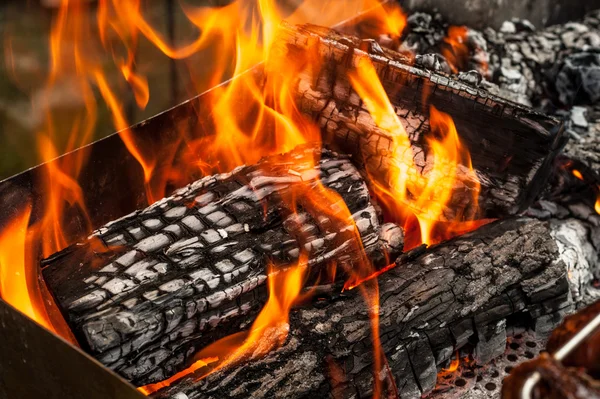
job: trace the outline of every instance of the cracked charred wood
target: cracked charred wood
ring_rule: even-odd
[[[573,309],[568,265],[563,261],[572,252],[578,252],[582,243],[577,240],[557,242],[554,223],[522,218],[493,222],[473,232],[428,249],[418,248],[402,255],[397,261],[397,266],[379,276],[379,318],[381,347],[387,359],[384,372],[379,373],[384,391],[397,389],[401,398],[417,398],[434,388],[438,366],[443,366],[456,350],[469,342],[476,346],[476,354],[481,362],[505,352],[506,328],[515,324],[538,328],[540,333],[548,333],[560,320],[559,314],[563,315]],[[353,290],[318,301],[319,307],[302,308],[291,312],[289,337],[285,345],[260,359],[246,359],[244,363],[226,368],[197,381],[198,375],[187,377],[155,394],[157,398],[201,398],[334,397],[362,398],[371,397],[373,386],[373,351],[369,312],[362,296]],[[202,369],[197,372],[204,375],[208,370]]]
[[[426,141],[431,137],[428,108],[430,104],[452,116],[463,145],[469,150],[473,168],[481,184],[477,208],[473,203],[474,175],[462,164],[457,173],[459,177],[451,199],[443,214],[442,220],[454,221],[472,217],[476,213],[483,218],[503,217],[522,211],[530,205],[544,186],[551,168],[548,167],[564,144],[564,137],[558,121],[480,90],[455,79],[406,64],[410,61],[399,53],[379,47],[374,41],[365,41],[324,28],[308,25],[294,27],[283,25],[280,32],[279,55],[291,59],[317,59],[315,66],[310,61],[298,80],[298,103],[301,110],[321,126],[325,142],[337,150],[354,155],[356,163],[371,176],[387,186],[391,164],[402,158],[394,154],[393,133],[377,126],[363,103],[350,84],[348,73],[366,56],[372,61],[385,90],[411,141],[415,164],[425,172],[432,167],[434,157]]]
[[[297,262],[301,251],[308,253],[309,281],[326,276],[328,262],[351,267],[357,246],[352,220],[332,215],[347,205],[366,251],[373,261],[383,261],[383,248],[394,256],[402,251],[403,231],[394,225],[380,225],[364,181],[347,157],[311,147],[264,159],[256,165],[237,168],[230,173],[206,177],[183,188],[150,206],[107,224],[93,233],[86,242],[71,246],[44,261],[42,275],[83,348],[103,363],[137,385],[158,381],[171,375],[185,366],[189,356],[213,340],[240,330],[240,320],[256,315],[266,299],[267,264],[283,267]],[[305,187],[318,196],[320,183],[338,193],[345,205],[332,201],[330,214],[316,209],[296,188]],[[293,212],[289,200],[291,194],[298,195],[297,213]]]

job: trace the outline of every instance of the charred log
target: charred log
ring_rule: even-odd
[[[390,164],[394,161],[393,133],[376,126],[364,104],[352,88],[348,75],[362,58],[369,57],[373,64],[397,114],[401,119],[412,144],[415,165],[425,171],[432,167],[433,158],[426,141],[430,134],[428,108],[429,104],[452,116],[462,142],[469,149],[473,167],[482,186],[478,200],[479,217],[501,217],[522,211],[530,205],[543,187],[550,171],[549,165],[565,143],[558,121],[507,101],[455,79],[409,65],[407,58],[396,52],[380,48],[374,41],[364,41],[323,28],[312,26],[292,27],[284,25],[280,31],[281,55],[290,59],[315,59],[314,54],[318,54],[318,67],[309,64],[299,79],[298,88],[300,109],[320,124],[326,142],[336,149],[353,155],[369,175],[385,185],[389,182]],[[444,220],[459,220],[473,216],[478,211],[472,203],[473,176],[463,164],[457,186],[443,216]]]
[[[433,389],[436,379],[437,367],[449,359],[455,350],[469,342],[475,345],[480,362],[504,352],[507,326],[519,322],[547,334],[573,306],[567,267],[563,261],[564,252],[578,251],[579,241],[562,246],[557,243],[553,224],[530,219],[509,219],[484,226],[476,231],[431,248],[414,250],[400,257],[395,268],[379,276],[380,305],[379,309],[381,346],[387,358],[385,369],[379,374],[384,390],[397,390],[402,398],[416,398]],[[238,398],[295,397],[370,397],[373,389],[373,352],[369,313],[361,296],[352,290],[329,298],[327,305],[296,310],[291,314],[289,339],[284,346],[261,359],[248,360],[244,364],[224,369],[199,381],[193,376],[157,393],[156,398],[180,397],[183,392],[189,399],[226,397]]]
[[[82,346],[104,364],[138,385],[160,380],[183,368],[189,356],[213,340],[238,331],[244,319],[254,317],[266,299],[265,279],[267,262],[282,267],[297,262],[301,250],[309,254],[310,279],[325,277],[328,261],[351,267],[353,254],[356,249],[353,222],[358,229],[365,251],[376,262],[383,259],[382,247],[398,254],[402,249],[402,231],[393,225],[380,226],[377,214],[370,202],[368,190],[360,175],[347,158],[328,152],[306,148],[283,155],[266,158],[257,165],[239,168],[230,173],[206,177],[175,192],[172,196],[101,227],[86,242],[71,246],[44,262],[43,276]],[[289,202],[284,201],[301,182],[312,190],[318,190],[319,182],[337,192],[345,204],[331,203],[332,207],[348,207],[353,220],[336,221],[331,215],[321,213],[300,197],[297,214],[293,212]]]

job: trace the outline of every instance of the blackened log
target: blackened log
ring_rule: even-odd
[[[309,147],[279,156],[267,157],[256,165],[237,168],[233,172],[204,178],[176,191],[172,196],[101,227],[86,242],[69,247],[44,262],[43,277],[83,348],[104,364],[138,385],[158,381],[184,368],[189,356],[213,340],[240,330],[240,323],[256,315],[266,299],[265,282],[268,262],[280,267],[296,263],[302,249],[309,255],[309,279],[326,278],[326,265],[332,261],[352,268],[352,259],[358,249],[349,219],[335,220],[331,215],[345,204],[333,203],[330,215],[317,210],[298,194],[298,214],[293,214],[290,202],[292,191],[303,184],[315,191],[319,181],[339,194],[351,213],[366,252],[375,261],[382,260],[382,245],[402,251],[402,233],[399,228],[387,225],[382,229],[364,181],[347,157]]]
[[[380,300],[379,316],[381,346],[387,358],[387,369],[379,374],[384,388],[395,386],[401,398],[418,398],[435,387],[437,369],[452,356],[455,350],[470,342],[476,346],[475,354],[482,360],[504,352],[505,341],[496,346],[498,336],[506,337],[505,329],[517,320],[527,327],[539,328],[541,333],[548,333],[550,322],[571,311],[573,306],[568,268],[562,259],[567,251],[580,251],[581,242],[576,239],[561,246],[557,244],[552,223],[523,218],[495,222],[470,233],[426,250],[410,251],[398,259],[396,268],[389,270],[378,277]],[[264,357],[226,368],[195,382],[204,369],[155,394],[155,398],[259,398],[284,397],[291,398],[326,397],[371,398],[373,386],[373,354],[369,313],[362,297],[353,290],[332,298],[325,305],[293,311],[290,320],[290,332],[287,344]],[[393,384],[385,379],[393,375]]]
[[[427,145],[427,138],[431,137],[429,125],[429,104],[452,116],[462,142],[469,151],[474,169],[481,184],[477,208],[472,200],[473,176],[464,164],[458,173],[459,181],[451,199],[443,214],[442,220],[459,220],[471,218],[477,211],[479,217],[501,217],[521,212],[530,205],[543,187],[551,170],[549,166],[564,144],[564,138],[558,121],[490,94],[458,80],[406,64],[410,61],[400,54],[380,47],[372,41],[365,41],[327,29],[309,25],[294,27],[284,24],[279,34],[280,56],[298,60],[318,59],[314,66],[310,61],[298,80],[299,108],[322,127],[325,142],[345,153],[351,153],[366,171],[384,185],[388,184],[393,152],[392,133],[376,126],[367,109],[350,84],[348,74],[365,56],[370,58],[387,93],[410,138],[414,156],[414,163],[424,171],[432,167],[433,156]]]

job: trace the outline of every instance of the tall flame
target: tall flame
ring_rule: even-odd
[[[26,270],[25,253],[25,246],[27,235],[27,229],[31,210],[31,206],[27,205],[3,231],[0,235],[0,297],[18,309],[25,314],[45,327],[50,328],[50,323],[44,308],[34,301],[34,297],[30,290],[31,279],[33,276]]]
[[[67,82],[75,87],[84,105],[65,124],[56,117],[48,98],[40,104],[46,112],[46,124],[38,134],[41,159],[47,162],[61,153],[78,148],[92,139],[99,110],[95,97],[102,99],[121,138],[143,172],[147,201],[152,202],[165,195],[164,177],[157,175],[157,158],[131,132],[114,74],[132,91],[138,108],[146,108],[152,96],[148,80],[136,67],[136,50],[141,40],[146,40],[168,58],[187,60],[194,92],[200,92],[238,74],[236,79],[211,91],[211,114],[214,136],[194,140],[182,132],[185,153],[181,156],[202,173],[227,170],[244,163],[252,163],[266,155],[288,151],[300,144],[320,141],[320,128],[300,113],[294,100],[297,75],[306,67],[319,68],[318,52],[306,52],[306,58],[288,62],[277,53],[286,50],[277,44],[277,28],[284,17],[292,24],[308,22],[328,27],[370,8],[372,34],[400,38],[407,20],[399,7],[381,4],[376,0],[304,0],[292,13],[284,12],[276,0],[237,0],[218,8],[182,6],[186,22],[198,31],[196,38],[181,46],[172,45],[147,19],[140,0],[100,0],[94,16],[87,1],[62,0],[50,34],[50,61],[47,88],[49,92]],[[434,161],[431,168],[421,172],[414,164],[411,143],[370,62],[363,62],[349,78],[379,127],[392,133],[394,138],[394,162],[390,181],[375,188],[379,196],[386,201],[410,224],[416,220],[420,235],[414,242],[434,243],[455,227],[440,229],[440,218],[448,204],[459,172],[471,176],[469,189],[476,204],[479,185],[470,165],[468,153],[461,144],[451,116],[430,107],[432,134],[428,141],[428,149]],[[43,243],[43,257],[71,244],[62,227],[66,209],[75,208],[85,214],[85,196],[78,184],[86,153],[82,151],[75,157],[50,163],[48,167],[48,196],[43,220],[37,222],[27,230],[29,211],[24,212],[0,233],[0,295],[39,322],[66,337],[63,325],[47,317],[38,290],[16,273],[31,276],[36,273],[38,254],[28,250],[26,235],[32,233]],[[290,309],[301,297],[307,259],[303,256],[298,263],[270,274],[268,279],[269,299],[249,331],[225,338],[200,351],[191,367],[161,383],[141,388],[144,393],[154,392],[186,375],[216,371],[249,358],[256,358],[283,344],[287,336]],[[294,210],[300,197],[307,211],[329,216],[340,228],[352,234],[355,257],[352,268],[343,270],[349,277],[345,287],[354,287],[372,277],[375,272],[364,252],[358,231],[347,207],[338,194],[319,184],[315,186],[300,184],[286,200]],[[385,360],[379,341],[379,294],[376,279],[358,286],[370,313],[374,352],[374,375],[379,376]],[[209,74],[194,74],[199,68],[193,63],[206,63],[210,59]],[[262,61],[262,76],[247,71]],[[380,378],[375,378],[374,398],[381,393]],[[102,61],[107,55],[113,62],[111,66]],[[185,172],[176,170],[166,172],[176,176]]]
[[[433,166],[422,171],[415,165],[414,154],[410,140],[382,85],[371,61],[365,57],[349,75],[352,85],[363,101],[377,126],[390,133],[393,140],[392,153],[392,162],[389,181],[376,185],[376,192],[385,203],[394,209],[396,214],[404,217],[406,230],[411,230],[407,223],[416,218],[420,229],[421,243],[432,244],[448,237],[452,232],[451,226],[443,225],[441,231],[436,231],[459,180],[459,170],[463,179],[468,178],[470,199],[468,203],[469,208],[458,209],[460,212],[472,212],[463,216],[465,220],[473,220],[476,216],[474,212],[477,208],[480,185],[472,167],[468,150],[461,143],[452,118],[430,105],[430,119],[431,133],[427,140],[429,152],[427,165]],[[456,204],[451,205],[456,209]]]
[[[245,358],[254,359],[261,357],[284,343],[289,331],[289,313],[294,303],[300,296],[307,263],[307,255],[303,253],[297,265],[275,272],[271,268],[268,277],[268,285],[269,297],[266,303],[254,321],[250,330],[232,335],[215,342],[202,350],[195,356],[197,360],[187,369],[162,382],[147,385],[139,388],[141,392],[147,395],[170,385],[181,378],[205,367],[210,365],[211,369],[204,372],[201,378],[236,363]]]

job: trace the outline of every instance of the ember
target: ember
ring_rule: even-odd
[[[9,211],[0,217],[0,297],[9,304],[97,360],[91,367],[110,369],[129,383],[117,381],[132,392],[156,398],[227,397],[450,397],[456,387],[477,395],[468,380],[503,356],[513,362],[507,347],[523,331],[544,340],[565,316],[598,297],[600,201],[600,138],[594,87],[585,80],[591,57],[577,55],[590,49],[573,34],[589,34],[586,43],[600,43],[600,14],[593,14],[581,24],[535,31],[529,22],[514,20],[483,33],[422,12],[406,14],[394,1],[360,0],[336,1],[304,0],[290,8],[275,0],[234,0],[217,7],[181,5],[181,23],[194,31],[192,39],[181,45],[165,38],[140,0],[61,1],[54,15],[49,40],[49,63],[43,101],[36,100],[46,118],[36,138],[42,166],[0,183],[0,195]],[[152,119],[130,127],[128,108],[146,109],[156,96],[151,80],[138,63],[142,43],[155,49],[161,57],[188,62],[190,95],[202,94]],[[65,117],[53,110],[51,94],[63,85],[72,85],[82,106]],[[87,147],[105,110],[118,133]],[[6,40],[7,60],[15,79],[19,79],[13,37]],[[562,367],[544,357],[534,362],[545,375]],[[564,111],[556,106],[585,101],[592,108]],[[486,384],[486,390],[499,395],[498,381]],[[127,104],[121,88],[126,87],[132,103]],[[572,88],[584,86],[584,98]]]

